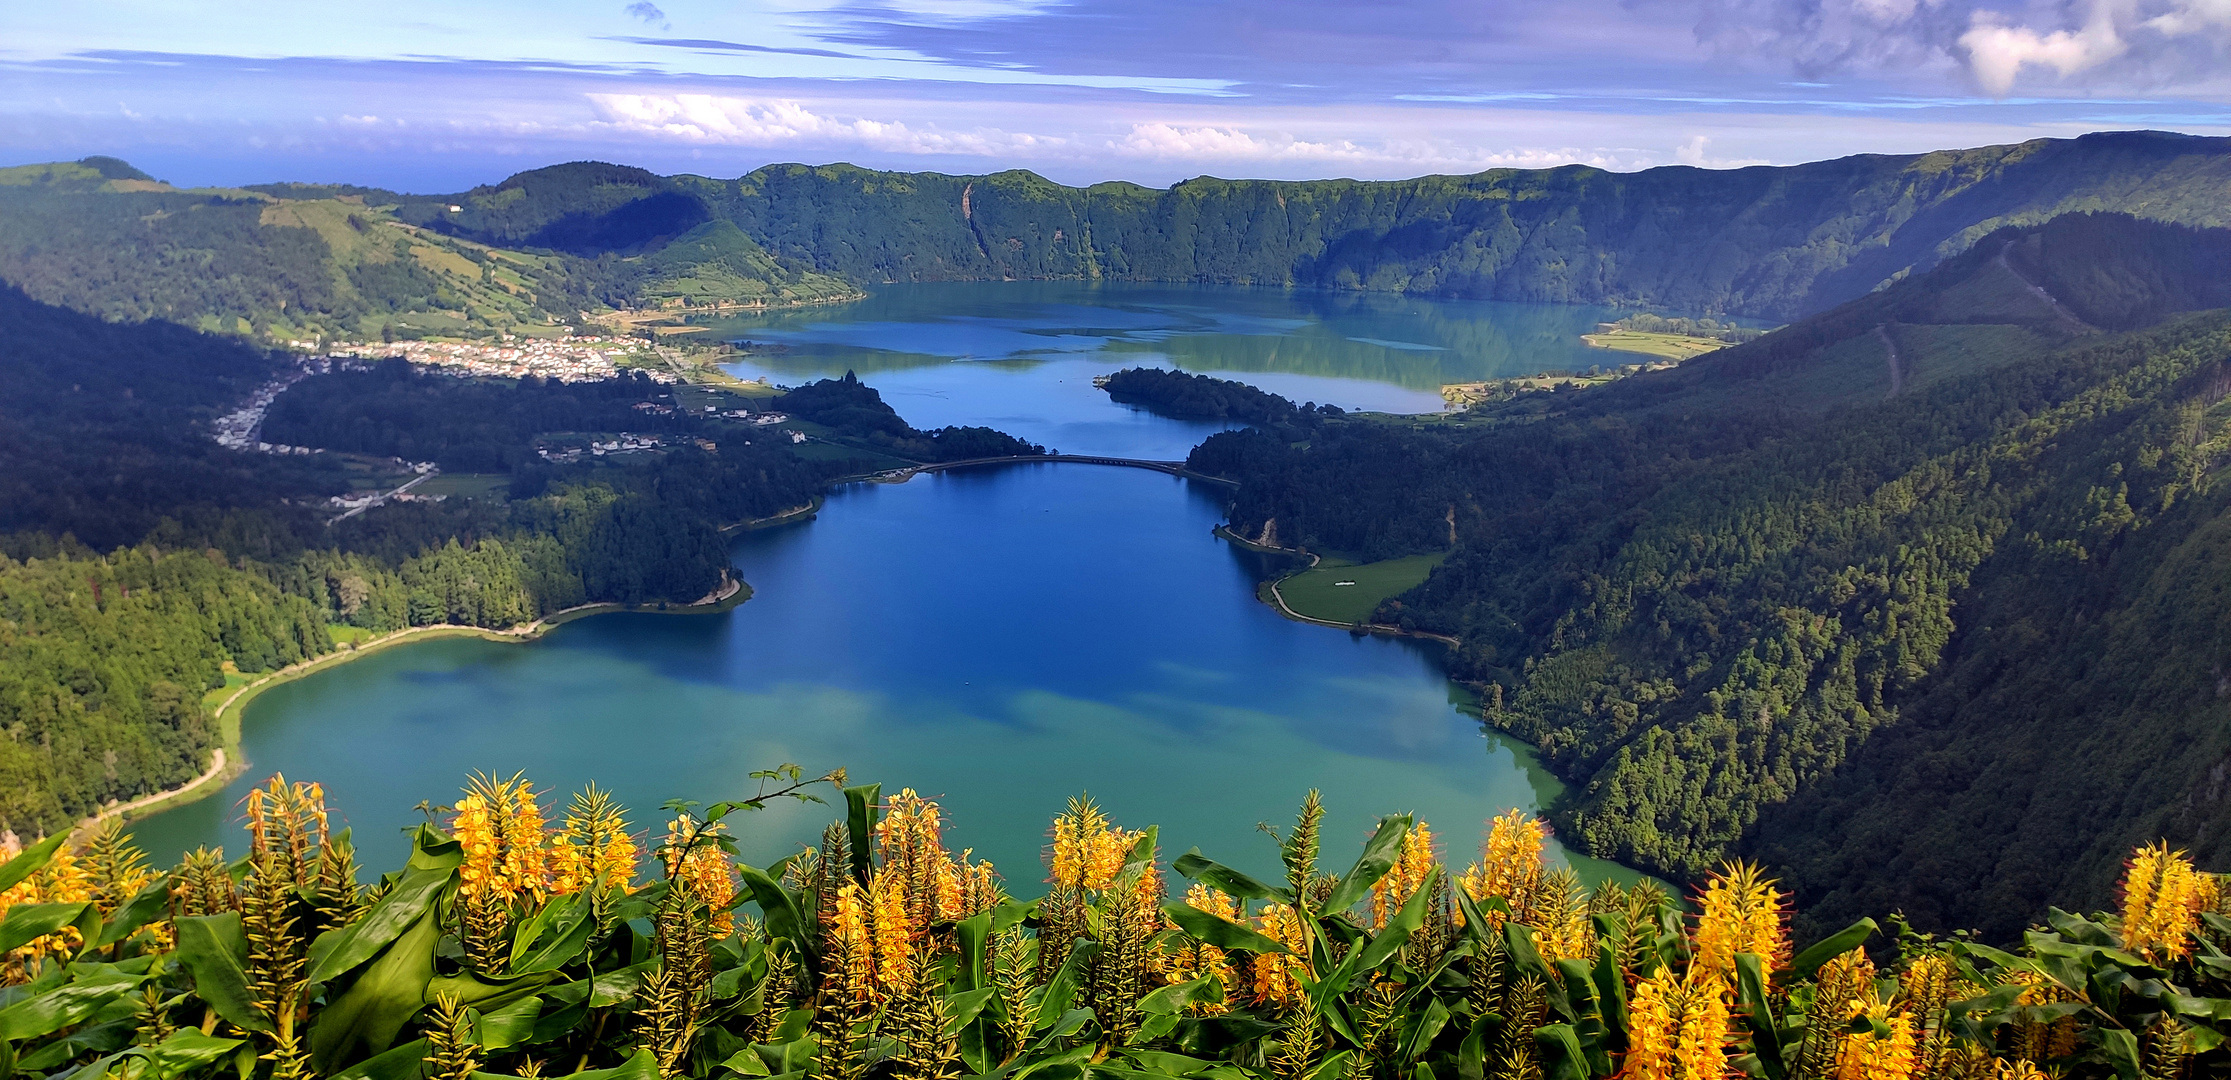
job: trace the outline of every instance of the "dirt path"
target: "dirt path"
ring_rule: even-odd
[[[1890,389],[1886,397],[1894,397],[1901,392],[1904,380],[1902,358],[1895,343],[1889,335],[1884,325],[1878,325],[1873,332],[1885,347],[1890,381]]]

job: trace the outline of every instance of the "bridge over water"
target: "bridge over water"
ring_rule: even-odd
[[[881,475],[896,477],[966,468],[1045,462],[1071,463],[1147,469],[1181,477],[1236,487],[1238,482],[1189,470],[1182,461],[1168,461],[1093,455],[1052,454],[1048,455],[1020,455],[989,457],[928,464],[897,470]]]

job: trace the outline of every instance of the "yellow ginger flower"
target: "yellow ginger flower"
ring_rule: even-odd
[[[1301,1003],[1303,991],[1299,976],[1302,970],[1302,959],[1297,954],[1257,954],[1253,961],[1254,992],[1257,1003],[1274,1007],[1285,1007]],[[1257,931],[1291,949],[1300,950],[1304,940],[1298,915],[1286,905],[1272,904],[1265,907],[1258,917]]]
[[[540,897],[549,891],[545,821],[529,781],[516,779],[504,818],[502,831],[505,842],[503,869],[507,884],[512,891]]]
[[[95,899],[95,882],[76,854],[65,844],[51,857],[45,866],[0,894],[0,918],[4,918],[8,909],[18,905],[54,903],[83,903]],[[0,956],[0,985],[28,980],[31,976],[30,968],[49,956],[65,959],[75,955],[83,945],[82,937],[73,926],[42,936]],[[21,854],[21,843],[0,843],[0,864]]]
[[[838,891],[825,931],[824,950],[830,961],[827,977],[842,996],[856,1002],[867,1002],[875,997],[875,944],[869,932],[868,899],[857,882],[846,881]]]
[[[912,974],[909,959],[916,937],[912,927],[906,905],[905,881],[897,874],[879,873],[871,879],[868,891],[872,906],[870,917],[875,983],[880,990],[902,991],[910,983]]]
[[[1996,1058],[1993,1062],[1993,1080],[2048,1080],[2047,1075],[2032,1062],[2020,1059],[2010,1060]]]
[[[2192,936],[2199,924],[2199,912],[2214,906],[2215,883],[2210,876],[2198,873],[2182,851],[2171,851],[2164,842],[2139,848],[2132,858],[2124,880],[2123,933],[2125,947],[2156,962],[2173,963],[2191,956]]]
[[[1496,896],[1505,899],[1520,922],[1531,922],[1531,904],[1546,871],[1543,853],[1548,828],[1543,821],[1516,808],[1492,820],[1480,863],[1467,869],[1458,883],[1474,901]],[[1461,912],[1457,913],[1458,925],[1462,924]],[[1491,912],[1490,919],[1500,919]]]
[[[1131,847],[1142,834],[1116,829],[1103,812],[1086,797],[1071,799],[1067,810],[1055,819],[1048,881],[1060,888],[1099,891],[1112,885]]]
[[[1201,977],[1211,977],[1228,1001],[1233,991],[1233,970],[1226,950],[1187,939],[1190,943],[1180,947],[1168,968],[1167,981],[1172,984],[1188,982]],[[1204,884],[1196,883],[1188,888],[1183,901],[1190,907],[1236,923],[1242,919],[1238,902],[1233,898]],[[1190,1010],[1199,1015],[1217,1015],[1228,1011],[1228,1005],[1221,1003],[1196,1003]]]
[[[1768,977],[1788,964],[1789,944],[1783,909],[1785,897],[1754,863],[1732,862],[1712,878],[1699,902],[1701,909],[1695,935],[1695,967],[1715,973],[1732,973],[1735,954],[1747,952],[1760,956]]]
[[[1568,869],[1547,876],[1538,890],[1533,915],[1539,953],[1546,960],[1574,959],[1593,960],[1597,951],[1594,925],[1590,917],[1588,892],[1578,883],[1577,875]]]
[[[1903,1011],[1889,1015],[1887,1005],[1853,1002],[1852,1017],[1870,1013],[1873,1019],[1884,1022],[1891,1032],[1886,1039],[1871,1032],[1843,1036],[1833,1080],[1910,1080],[1916,1069],[1918,1043],[1916,1026],[1910,1014]]]
[[[1620,1075],[1631,1080],[1723,1080],[1734,1075],[1726,1051],[1732,989],[1722,980],[1708,977],[1684,979],[1663,966],[1650,977],[1637,984],[1629,1011],[1629,1049]]]
[[[2013,1025],[2011,1048],[2018,1058],[2031,1062],[2052,1061],[2073,1055],[2078,1049],[2081,1033],[2074,1017],[2063,1017],[2049,1022],[2019,1021]],[[2025,987],[2017,1000],[2018,1005],[2034,1007],[2078,1000],[2077,996],[2040,972],[2029,969],[2016,969],[2005,974],[2002,984],[2018,984]]]
[[[468,794],[457,802],[450,832],[462,847],[463,861],[459,871],[461,892],[468,898],[501,897],[509,892],[501,867],[501,854],[496,818],[484,799],[479,794]]]
[[[660,849],[669,876],[686,886],[691,894],[711,910],[710,930],[716,938],[725,937],[733,931],[733,913],[726,909],[735,895],[735,870],[726,852],[709,838],[718,834],[724,827],[717,823],[702,827],[685,812],[669,823],[667,844]],[[692,836],[708,839],[684,850],[684,838]]]
[[[1372,888],[1372,929],[1382,929],[1423,884],[1435,863],[1432,833],[1428,824],[1422,820],[1417,822],[1404,837],[1399,855],[1393,866]]]
[[[592,785],[575,795],[568,808],[563,828],[551,841],[546,858],[550,892],[566,896],[588,888],[626,888],[632,884],[639,856],[635,843],[629,836],[622,811],[609,794]]]

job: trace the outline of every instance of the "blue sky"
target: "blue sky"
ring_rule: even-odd
[[[728,177],[781,160],[964,172],[1021,167],[1070,183],[1120,178],[1158,186],[1191,176],[1384,178],[1578,162],[1625,170],[1675,163],[1722,167],[1974,145],[2133,127],[2231,135],[2231,0],[1534,0],[542,0],[177,3],[173,0],[15,0],[0,11],[0,160],[16,163],[115,153],[176,184],[229,184],[281,179],[348,181],[423,191],[456,190],[542,164],[588,157]]]

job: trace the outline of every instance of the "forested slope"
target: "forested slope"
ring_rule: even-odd
[[[653,174],[590,162],[539,170],[467,193],[402,201],[403,218],[490,244],[557,246],[580,253],[650,250],[709,221],[730,221],[774,256],[857,282],[1068,277],[1308,286],[1515,300],[1602,303],[1784,318],[1833,306],[1959,251],[2000,225],[2039,222],[2068,211],[2119,210],[2185,224],[2231,225],[2231,141],[2137,131],[1907,156],[1861,156],[1794,166],[1715,171],[1675,166],[1622,175],[1578,166],[1384,182],[1191,180],[1162,191],[1117,182],[1072,189],[1020,170],[981,176],[881,172],[848,166],[771,165],[733,180]]]
[[[2222,843],[2221,791],[2206,781],[2228,752],[2202,719],[2217,701],[2222,625],[2206,567],[2224,496],[2213,476],[2231,444],[2231,314],[2169,315],[2184,308],[2231,306],[2231,288],[2214,270],[2231,252],[2231,234],[2081,215],[1991,236],[1937,270],[1750,344],[1595,390],[1533,397],[1438,431],[1339,421],[1293,446],[1254,433],[1218,436],[1196,452],[1195,464],[1244,478],[1232,522],[1244,534],[1375,558],[1447,548],[1454,520],[1455,548],[1423,586],[1381,609],[1380,618],[1461,637],[1455,665],[1484,688],[1490,722],[1528,738],[1576,787],[1558,816],[1567,837],[1598,853],[1693,876],[1731,853],[1759,853],[1786,867],[1829,920],[1859,904],[1906,906],[1934,922],[1984,921],[2000,932],[2044,902],[2099,903],[2130,837],[2164,831],[2179,842]],[[2129,325],[2167,318],[2152,329],[2113,335],[2070,315]],[[2040,296],[2024,272],[2066,288]]]
[[[544,466],[521,444],[545,422],[644,417],[631,407],[656,384],[617,379],[594,392],[383,371],[309,380],[400,379],[402,403],[361,433],[311,409],[297,420],[309,434],[402,439],[429,451],[518,463],[506,498],[392,505],[329,526],[326,497],[350,488],[337,454],[278,456],[224,450],[211,441],[209,423],[279,371],[281,360],[237,341],[164,323],[113,322],[39,303],[8,287],[0,290],[0,578],[0,830],[33,837],[62,827],[106,802],[151,793],[201,772],[215,743],[201,697],[224,682],[224,664],[253,675],[332,649],[331,624],[381,631],[440,622],[504,628],[583,602],[689,603],[720,587],[729,565],[720,527],[807,502],[846,461],[804,462],[778,447],[728,446],[713,454],[685,445],[623,465]],[[304,399],[346,415],[351,403],[312,393]]]

